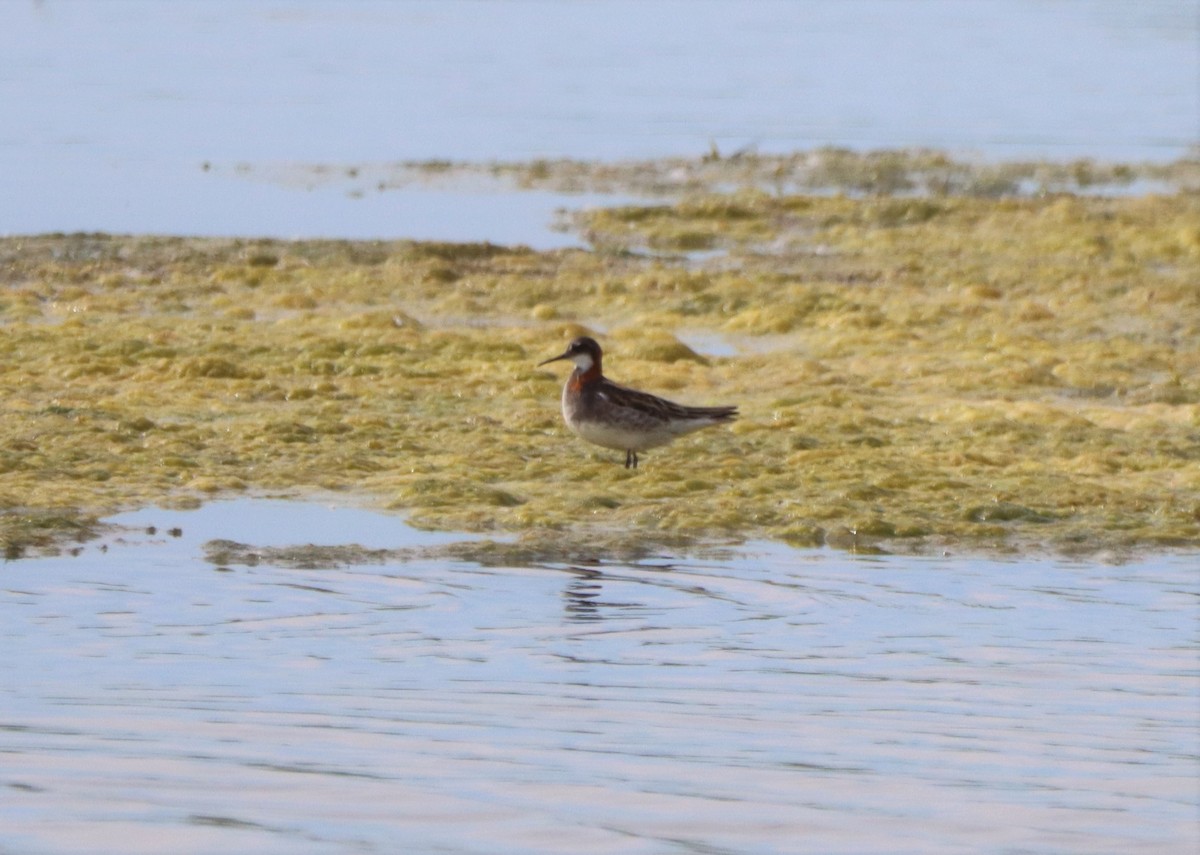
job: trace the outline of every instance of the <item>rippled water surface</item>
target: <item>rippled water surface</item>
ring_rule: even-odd
[[[1197,844],[1198,595],[1196,556],[1161,557],[1122,564],[873,557],[754,544],[708,557],[514,567],[433,558],[312,569],[206,563],[203,542],[216,536],[264,546],[309,543],[394,547],[435,546],[448,538],[410,531],[395,517],[315,505],[229,501],[194,512],[145,511],[119,518],[133,528],[70,557],[16,561],[0,567],[0,852],[451,852],[460,853],[883,852],[1194,852]]]

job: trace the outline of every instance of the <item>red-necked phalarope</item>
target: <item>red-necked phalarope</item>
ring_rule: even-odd
[[[625,468],[637,468],[638,452],[667,444],[677,437],[708,426],[732,421],[738,415],[736,406],[696,407],[685,406],[614,383],[602,375],[602,347],[591,337],[580,337],[575,339],[561,355],[541,362],[538,366],[565,359],[572,361],[575,367],[564,387],[562,395],[562,412],[567,425],[583,439],[603,447],[626,451]]]

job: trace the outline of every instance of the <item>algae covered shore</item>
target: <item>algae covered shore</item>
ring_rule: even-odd
[[[804,195],[747,188],[688,192],[669,202],[581,212],[573,222],[593,248],[543,252],[485,244],[205,239],[83,234],[0,238],[0,543],[9,557],[85,535],[103,513],[150,504],[185,506],[225,494],[341,492],[350,500],[395,508],[418,526],[501,534],[528,545],[763,538],[857,549],[920,550],[945,547],[1087,551],[1200,546],[1200,198],[1193,192],[1137,196]],[[613,378],[688,404],[739,404],[743,417],[731,428],[705,431],[644,455],[642,469],[626,471],[622,455],[582,443],[561,424],[557,398],[565,369],[534,366],[582,331],[601,339]]]

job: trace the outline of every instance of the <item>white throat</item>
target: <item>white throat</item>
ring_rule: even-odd
[[[570,358],[577,368],[579,370],[584,373],[591,369],[594,363],[593,359],[589,354],[581,352],[573,355]]]

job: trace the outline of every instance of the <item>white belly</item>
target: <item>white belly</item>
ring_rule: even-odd
[[[675,435],[668,430],[649,432],[645,431],[624,429],[619,425],[602,422],[573,420],[568,419],[568,424],[577,435],[586,440],[602,447],[624,451],[632,450],[641,451],[663,445],[671,441]]]

